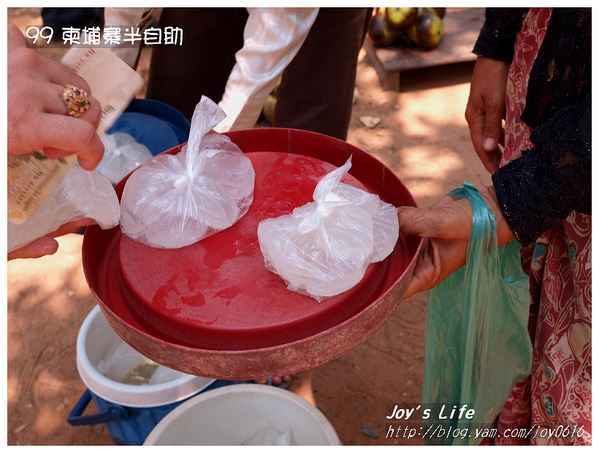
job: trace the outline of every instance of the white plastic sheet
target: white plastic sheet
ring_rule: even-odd
[[[184,150],[175,155],[162,155],[143,165],[128,178],[121,201],[121,227],[123,232],[133,239],[155,248],[179,248],[195,242],[232,225],[247,212],[253,200],[255,174],[251,162],[228,137],[209,131],[224,118],[224,114],[216,104],[206,97],[202,97],[194,112],[189,140]]]
[[[54,231],[64,224],[82,218],[92,218],[103,230],[114,227],[119,224],[120,207],[114,188],[108,179],[95,171],[86,171],[75,163],[70,167],[65,176],[51,191],[29,219],[21,224],[8,223],[8,251],[10,252]]]
[[[290,290],[310,295],[317,300],[339,294],[355,286],[362,278],[369,264],[384,260],[394,249],[399,233],[399,224],[395,207],[380,200],[378,196],[341,182],[341,178],[351,167],[351,157],[344,165],[323,177],[314,191],[314,201],[294,209],[292,213],[260,222],[258,229],[259,244],[267,267],[286,281]]]

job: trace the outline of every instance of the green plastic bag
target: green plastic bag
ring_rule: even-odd
[[[425,442],[431,444],[462,445],[475,445],[482,441],[483,429],[491,428],[516,382],[531,373],[532,347],[527,327],[529,311],[528,277],[523,273],[520,261],[520,246],[515,240],[497,250],[496,225],[495,217],[475,187],[467,181],[463,187],[454,190],[449,194],[456,199],[468,198],[473,208],[472,233],[469,245],[467,263],[431,291],[427,309],[425,367],[423,390],[423,402],[431,409],[428,420],[424,416]],[[460,419],[458,411],[453,418],[448,418],[455,405],[458,410],[464,405],[475,411],[469,413],[470,417],[463,410]]]

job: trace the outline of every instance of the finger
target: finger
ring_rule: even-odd
[[[53,232],[48,234],[48,236],[53,237],[57,237],[62,236],[66,234],[79,232],[78,231],[82,228],[95,224],[94,219],[85,218],[81,218],[83,219],[78,219],[70,222],[63,225]]]
[[[483,144],[483,135],[484,115],[477,115],[471,119],[470,133],[471,139],[474,149],[482,163],[489,172],[493,172],[494,165],[493,165],[495,158],[494,154],[485,150]]]
[[[492,151],[483,151],[485,157],[480,156],[483,163],[486,169],[491,173],[496,172],[499,168],[500,163],[502,158],[502,152],[497,148]]]
[[[9,23],[7,28],[8,40],[8,46],[9,52],[17,48],[25,47],[27,42],[26,38],[20,31],[16,25]]]
[[[446,194],[433,206],[436,208],[445,206],[451,203],[455,203],[456,202],[456,198],[448,194]]]
[[[484,113],[479,109],[469,106],[466,113],[466,118],[468,123],[471,140],[475,151],[479,152],[481,150],[483,133],[484,117]]]
[[[70,155],[74,152],[50,147],[46,147],[42,149],[45,156],[51,159],[58,159],[69,156]]]
[[[91,88],[85,80],[68,67],[50,59],[43,59],[42,63],[44,72],[47,76],[49,81],[53,83],[64,87],[65,84],[70,84],[85,91],[90,96],[92,95]]]
[[[89,122],[95,129],[97,129],[101,119],[102,115],[102,109],[100,103],[94,98],[90,96],[89,99],[90,105],[87,111],[81,114],[79,118]]]
[[[489,152],[495,150],[500,141],[502,126],[502,109],[498,106],[491,106],[486,112],[484,119],[483,130],[483,142],[482,146],[484,150]]]
[[[429,240],[426,238],[417,260],[410,282],[406,291],[402,297],[403,300],[411,297],[415,294],[426,290],[430,288],[430,282],[435,274],[434,269],[434,262],[432,248]]]
[[[408,235],[415,235],[425,237],[437,237],[443,226],[443,220],[437,217],[434,210],[426,208],[418,208],[405,206],[398,208],[398,213],[400,228],[402,232]]]
[[[68,111],[67,106],[63,99],[64,86],[51,83],[45,83],[40,89],[40,94],[42,98],[43,107],[45,112],[50,113],[64,115],[68,115]],[[90,105],[87,111],[80,115],[79,118],[88,121],[95,128],[97,128],[102,114],[99,102],[94,97],[89,97]]]
[[[485,166],[491,173],[497,170],[502,156],[498,146],[502,140],[502,125],[503,107],[495,104],[491,104],[484,117],[483,134],[483,140],[482,144],[483,152],[488,153],[485,160]]]
[[[452,274],[465,264],[467,255],[468,241],[442,241],[444,242],[439,242],[437,246],[433,248],[433,255],[434,267],[437,272],[434,279],[431,283],[431,287],[436,286],[442,282],[446,278]],[[441,256],[443,256],[443,260],[441,260]]]
[[[68,151],[72,154],[77,153],[78,162],[82,168],[89,170],[94,169],[103,157],[104,147],[98,136],[94,127],[88,122],[79,118],[74,118],[69,116],[43,113],[45,114],[40,115],[41,120],[39,126],[32,130],[29,139],[31,142],[29,145],[30,149],[57,148],[64,151]]]
[[[485,168],[491,173],[497,170],[501,155],[497,150],[490,152],[485,151],[483,147],[483,132],[485,116],[481,111],[471,108],[467,112],[466,117],[468,122],[471,141],[476,152]]]
[[[43,152],[45,156],[51,159],[59,159],[73,154],[73,152],[59,149],[51,147],[47,147],[43,149]]]
[[[416,273],[414,273],[409,283],[408,288],[402,297],[402,300],[408,299],[420,292],[424,290],[424,286],[421,280]]]
[[[466,239],[470,236],[471,229],[472,209],[469,201],[465,199],[457,200],[447,196],[442,201],[442,202],[431,208],[424,208],[404,207],[398,211],[399,223],[401,231],[406,234],[437,239]]]
[[[8,254],[8,260],[23,258],[37,258],[47,255],[54,254],[58,248],[58,242],[47,236],[40,238],[23,247],[13,251]]]

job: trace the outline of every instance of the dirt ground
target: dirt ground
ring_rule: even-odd
[[[8,264],[8,444],[112,444],[104,425],[90,427],[71,427],[65,422],[69,412],[84,390],[75,365],[75,340],[82,321],[94,305],[81,269],[81,236],[69,235],[60,239],[60,248],[57,254],[37,260],[15,260]],[[467,179],[477,183],[489,183],[489,177],[472,150],[463,113],[467,99],[472,64],[462,64],[411,72],[402,75],[401,92],[384,92],[364,53],[360,57],[357,80],[358,100],[354,107],[348,141],[375,156],[391,168],[410,189],[420,205],[429,206],[447,192]],[[392,317],[365,342],[343,356],[296,378],[291,389],[319,408],[331,422],[344,444],[406,444],[421,443],[416,439],[385,439],[387,415],[394,404],[409,405],[420,403],[423,374],[426,293],[400,303]],[[20,26],[40,23],[37,10],[9,9],[9,17]],[[361,115],[379,116],[382,120],[376,128],[368,129],[358,120]],[[147,72],[148,52],[141,61],[142,72]]]

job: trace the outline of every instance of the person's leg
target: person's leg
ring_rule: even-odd
[[[346,138],[350,120],[358,54],[361,47],[369,19],[371,10],[367,8],[321,8],[315,22],[299,52],[284,72],[279,90],[275,114],[275,126],[303,129],[319,132],[343,139]]]
[[[200,96],[204,95],[216,102],[220,101],[230,73],[235,63],[235,54],[243,45],[243,32],[247,18],[247,11],[242,8],[164,8],[160,21],[160,27],[172,26],[183,28],[183,46],[156,46],[153,50],[148,84],[147,97],[164,102],[176,108],[190,119]]]

